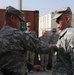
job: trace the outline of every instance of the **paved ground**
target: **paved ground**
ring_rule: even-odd
[[[51,73],[53,72],[50,71],[46,71],[48,72],[31,72],[27,74],[29,75],[53,75]]]

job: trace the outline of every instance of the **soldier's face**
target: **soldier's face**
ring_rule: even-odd
[[[30,31],[31,30],[31,26],[27,26],[27,30]]]
[[[13,25],[16,27],[14,28],[20,29],[20,26],[22,22],[18,17],[14,16],[13,21]]]
[[[56,19],[58,29],[62,30],[61,31],[65,29],[67,25],[66,17],[62,15],[62,17],[61,15],[58,19],[57,17],[57,21]]]

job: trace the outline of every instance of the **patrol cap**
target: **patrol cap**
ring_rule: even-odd
[[[27,22],[26,24],[27,26],[31,26],[31,22]]]
[[[62,15],[67,14],[72,14],[72,12],[70,8],[71,7],[64,7],[56,11],[55,16],[54,15],[53,19],[57,19],[58,18]]]
[[[6,9],[5,15],[13,14],[17,16],[18,18],[24,22],[25,22],[25,20],[22,12],[11,6],[8,6]]]
[[[55,32],[57,31],[56,28],[54,28],[50,31]]]
[[[46,30],[41,31],[44,33],[47,33]]]

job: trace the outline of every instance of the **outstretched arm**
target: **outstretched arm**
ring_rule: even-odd
[[[27,50],[35,52],[36,49],[37,53],[45,54],[49,54],[50,51],[54,52],[54,50],[55,52],[57,48],[56,44],[49,44],[45,42],[41,41],[37,38],[31,36],[27,34],[23,34],[26,36],[24,37],[26,41],[24,42],[25,44],[25,46]]]

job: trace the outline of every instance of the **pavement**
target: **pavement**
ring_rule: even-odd
[[[52,75],[52,71],[43,71],[41,72],[29,72],[28,75]]]

